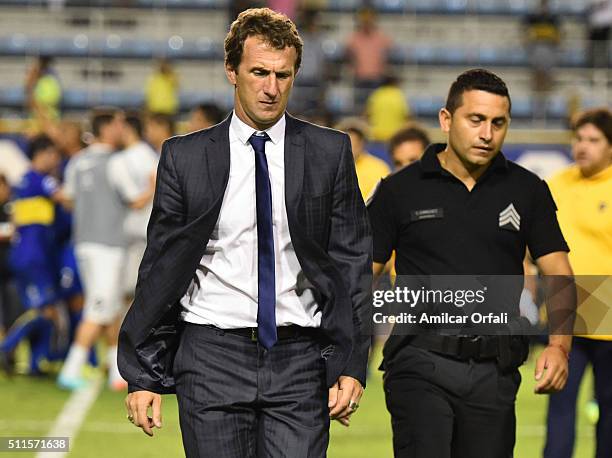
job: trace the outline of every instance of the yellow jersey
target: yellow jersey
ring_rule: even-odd
[[[363,153],[357,157],[355,164],[359,187],[365,202],[375,188],[379,181],[390,173],[390,168],[383,160],[367,153]]]
[[[394,134],[404,126],[410,114],[409,108],[404,94],[400,88],[393,86],[382,86],[374,91],[368,99],[366,109],[368,118],[371,128],[371,136],[373,140],[385,142],[389,140]]]
[[[158,72],[150,77],[147,83],[145,92],[146,106],[148,111],[154,113],[160,113],[168,115],[175,115],[179,108],[178,89],[178,80],[174,74],[165,74]]]
[[[549,180],[549,186],[558,208],[557,216],[565,238],[570,248],[569,259],[577,281],[579,296],[579,318],[583,319],[587,335],[583,336],[612,341],[612,335],[591,335],[597,333],[597,329],[607,332],[612,328],[612,317],[608,316],[607,310],[612,301],[612,165],[595,175],[587,178],[582,175],[578,167],[574,165],[562,171]]]

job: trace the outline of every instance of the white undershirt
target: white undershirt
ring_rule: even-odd
[[[194,280],[181,300],[183,308],[182,317],[184,321],[199,324],[209,324],[225,329],[257,326],[258,290],[256,198],[255,181],[255,153],[248,140],[256,130],[241,121],[234,111],[229,130],[230,154],[230,174],[218,219],[196,273],[200,288]],[[276,326],[297,325],[307,327],[320,327],[321,313],[309,288],[303,291],[301,296],[297,296],[296,285],[301,267],[294,251],[290,236],[285,201],[284,149],[286,120],[284,115],[275,125],[266,130],[271,140],[265,143],[265,150],[271,182],[276,284]]]

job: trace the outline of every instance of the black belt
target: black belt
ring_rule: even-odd
[[[295,325],[285,326],[277,327],[277,334],[278,340],[283,340],[292,339],[305,336],[315,338],[320,334],[319,328],[307,327],[303,327]],[[257,327],[223,329],[210,325],[207,326],[227,333],[234,334],[250,338],[253,342],[258,340]]]
[[[413,346],[466,361],[470,359],[479,360],[494,359],[498,357],[500,353],[500,339],[496,336],[457,336],[443,335],[423,334],[414,336],[409,343]]]

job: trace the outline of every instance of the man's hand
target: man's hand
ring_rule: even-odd
[[[148,391],[142,390],[129,393],[125,400],[129,420],[136,426],[141,428],[148,436],[153,436],[152,427],[162,428],[161,407],[162,400],[161,395]],[[152,407],[152,417],[148,417],[148,408]]]
[[[535,377],[537,384],[535,388],[535,393],[540,394],[544,394],[557,392],[564,388],[568,377],[568,357],[566,352],[559,346],[552,346],[548,345],[538,358],[536,362]]]
[[[330,418],[335,419],[345,426],[349,426],[350,421],[350,417],[357,409],[364,390],[359,381],[349,376],[340,376],[338,380],[329,390],[328,406],[330,410]]]

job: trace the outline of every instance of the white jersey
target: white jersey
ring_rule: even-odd
[[[128,202],[134,200],[144,193],[150,185],[151,177],[155,172],[159,158],[158,154],[147,144],[143,142],[139,142],[114,155],[110,165],[110,173],[122,195]],[[124,224],[124,230],[129,240],[133,241],[146,239],[146,230],[152,207],[152,202],[141,209],[129,211]]]

